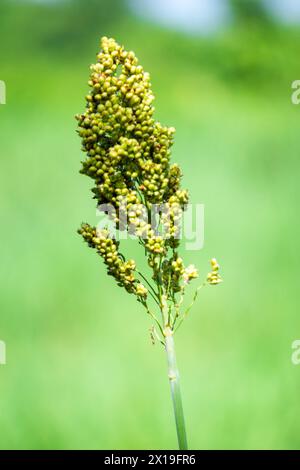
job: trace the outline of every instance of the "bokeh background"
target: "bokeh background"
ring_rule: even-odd
[[[107,277],[100,258],[85,246],[75,231],[82,221],[97,221],[90,191],[91,181],[78,173],[82,156],[74,115],[83,110],[90,64],[95,60],[101,35],[112,36],[136,53],[146,70],[151,72],[156,101],[156,118],[177,129],[173,158],[184,170],[184,186],[189,187],[192,202],[205,204],[205,248],[184,253],[186,261],[196,263],[203,278],[209,269],[209,259],[215,255],[222,267],[223,285],[203,290],[191,315],[177,335],[177,347],[190,449],[297,449],[300,443],[299,410],[300,367],[291,363],[291,342],[300,337],[299,292],[299,107],[291,103],[291,82],[300,78],[300,2],[224,0],[141,1],[102,0],[34,1],[0,0],[0,79],[7,83],[7,105],[0,105],[0,200],[1,213],[0,252],[0,338],[7,344],[7,365],[0,367],[0,447],[4,449],[176,449],[176,440],[163,348],[151,345],[148,328],[152,325],[140,305]]]

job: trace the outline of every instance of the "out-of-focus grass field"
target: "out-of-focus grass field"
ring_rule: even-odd
[[[4,1],[0,17],[1,43],[6,39],[8,46],[1,59],[0,78],[7,84],[7,104],[0,107],[0,206],[1,210],[0,315],[0,338],[7,344],[7,366],[0,366],[0,449],[176,448],[176,440],[163,350],[159,345],[151,346],[148,329],[152,324],[135,299],[119,288],[107,277],[100,258],[84,246],[76,230],[81,221],[96,221],[89,180],[78,173],[82,156],[73,115],[83,110],[90,62],[94,60],[100,35],[111,35],[136,52],[145,69],[151,72],[156,101],[156,115],[164,124],[176,126],[177,131],[173,157],[183,168],[185,186],[189,188],[192,202],[205,204],[205,245],[202,251],[185,253],[186,262],[195,262],[204,278],[209,268],[209,259],[215,255],[221,265],[224,284],[203,290],[191,314],[176,337],[190,448],[290,448],[300,448],[299,403],[300,368],[291,363],[291,342],[300,337],[299,292],[299,107],[291,105],[291,82],[299,78],[299,31],[255,25],[228,31],[216,37],[201,39],[168,32],[125,16],[93,28],[85,40],[76,38],[76,24],[64,35],[58,35],[53,25],[63,24],[58,6],[53,6],[48,24],[47,13],[38,20],[27,13],[28,6],[17,5],[18,13]],[[35,23],[39,28],[48,25],[45,42],[35,42]]]

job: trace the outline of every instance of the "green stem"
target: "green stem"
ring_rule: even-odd
[[[179,374],[176,362],[175,347],[173,335],[173,332],[170,327],[167,326],[164,331],[165,337],[165,347],[167,356],[168,368],[168,374],[170,385],[174,411],[176,426],[178,440],[179,450],[187,450],[187,439],[186,434],[184,416],[181,395],[179,378]]]

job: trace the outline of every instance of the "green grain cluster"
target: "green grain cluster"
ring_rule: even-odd
[[[107,267],[108,274],[113,276],[119,285],[137,296],[138,300],[150,311],[146,301],[150,294],[161,309],[169,308],[168,321],[174,326],[176,318],[180,315],[178,293],[183,296],[186,284],[198,276],[197,269],[192,265],[186,267],[178,252],[180,241],[180,231],[182,216],[188,202],[188,191],[181,188],[181,171],[178,165],[170,162],[174,128],[162,126],[154,117],[153,96],[149,74],[145,71],[132,51],[127,51],[114,40],[104,37],[101,41],[101,50],[97,56],[97,62],[92,65],[89,82],[90,91],[86,97],[86,109],[84,113],[76,116],[78,121],[78,132],[82,140],[82,149],[86,154],[86,158],[83,162],[81,172],[91,178],[94,182],[93,193],[99,208],[113,207],[114,213],[108,212],[117,230],[127,230],[131,235],[135,235],[145,250],[148,264],[152,271],[152,279],[147,280],[138,270],[134,260],[126,261],[119,249],[119,242],[113,239],[107,230],[101,231],[84,223],[79,230],[84,239],[103,259]],[[214,276],[206,278],[208,282],[215,284],[219,282],[219,277],[214,270]],[[158,218],[157,223],[153,225],[153,215],[155,211]],[[126,214],[125,221],[120,214]]]

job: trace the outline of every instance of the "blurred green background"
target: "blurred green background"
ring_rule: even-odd
[[[2,226],[0,237],[0,339],[7,343],[7,364],[0,367],[0,448],[5,449],[176,449],[176,438],[163,348],[151,345],[148,328],[152,325],[141,306],[107,277],[100,258],[87,248],[75,231],[82,221],[96,222],[94,202],[89,191],[92,182],[78,173],[82,156],[74,115],[84,109],[90,63],[94,61],[101,35],[111,36],[135,51],[145,69],[151,73],[156,102],[156,117],[163,123],[177,128],[173,159],[181,165],[192,202],[205,204],[205,244],[203,250],[184,252],[185,261],[196,263],[203,278],[209,269],[209,259],[215,255],[221,265],[224,284],[203,290],[192,312],[177,336],[177,347],[190,449],[300,448],[299,407],[300,368],[291,363],[291,341],[300,338],[298,241],[300,236],[299,209],[299,107],[291,104],[291,82],[300,78],[300,26],[282,22],[259,2],[230,1],[230,17],[216,28],[203,32],[168,25],[137,13],[133,4],[115,0],[78,0],[42,2],[0,0],[0,79],[7,83],[7,105],[0,105],[0,202]]]

